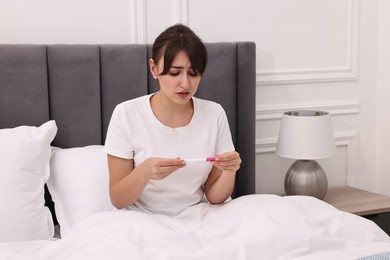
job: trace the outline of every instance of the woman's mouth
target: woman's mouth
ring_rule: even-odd
[[[182,98],[186,98],[186,97],[190,96],[191,93],[189,92],[179,92],[175,93],[180,97]]]

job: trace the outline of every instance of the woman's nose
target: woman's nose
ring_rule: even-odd
[[[189,86],[189,76],[186,74],[184,74],[181,79],[181,83],[180,81],[181,87],[186,88],[190,87]]]

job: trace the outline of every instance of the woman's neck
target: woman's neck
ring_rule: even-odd
[[[176,104],[166,97],[161,92],[157,92],[156,94],[151,97],[150,102],[152,110],[157,119],[162,123],[167,126],[173,128],[182,127],[188,125],[191,121],[192,117],[194,113],[194,107],[192,99],[185,104]]]

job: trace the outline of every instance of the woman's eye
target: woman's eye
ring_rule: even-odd
[[[168,73],[172,76],[177,76],[181,73],[179,72],[170,72]]]
[[[178,71],[169,71],[169,75],[173,76],[177,76],[182,72]],[[193,71],[188,71],[188,75],[192,77],[197,77],[198,75],[199,74]]]

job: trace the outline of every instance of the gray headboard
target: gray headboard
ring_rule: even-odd
[[[23,125],[37,126],[51,119],[57,120],[58,132],[52,145],[64,148],[99,144],[103,144],[111,114],[116,104],[149,93],[155,92],[158,88],[148,69],[148,59],[151,55],[151,46],[144,44],[107,45],[24,45],[0,44],[0,128],[7,128]],[[213,100],[221,104],[227,113],[236,149],[241,155],[243,162],[237,175],[235,192],[235,196],[255,193],[255,53],[255,44],[251,42],[221,42],[219,43],[205,43],[209,53],[209,63],[198,90],[196,97]]]

